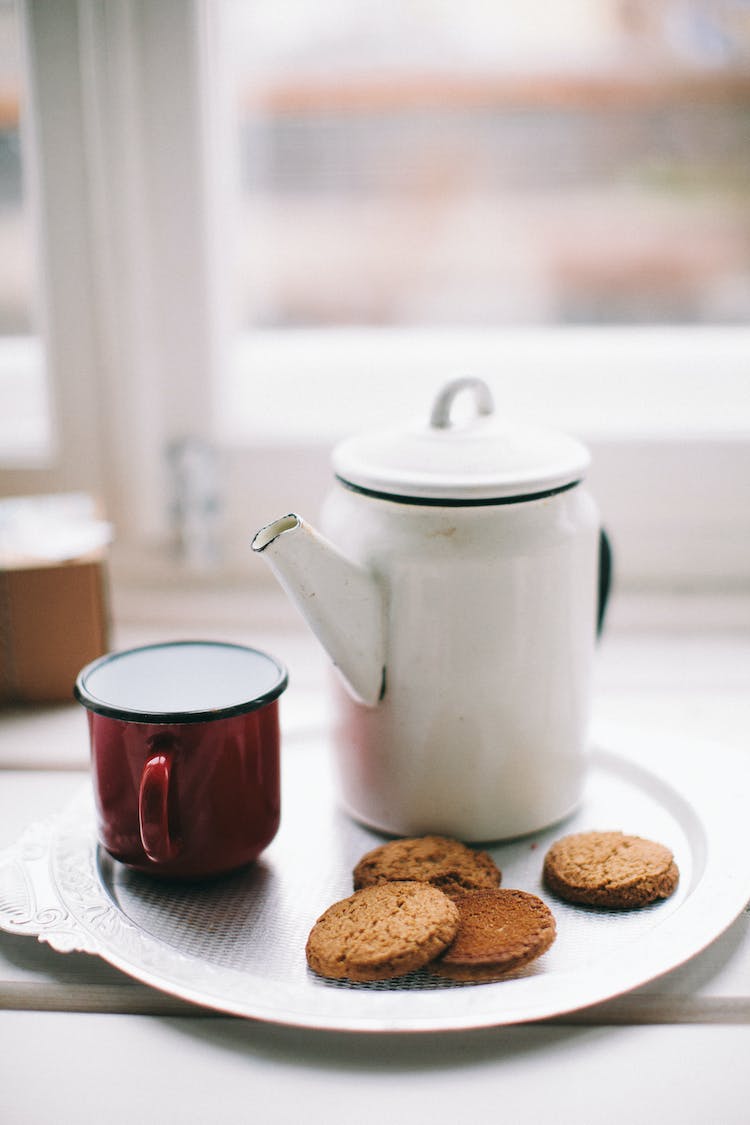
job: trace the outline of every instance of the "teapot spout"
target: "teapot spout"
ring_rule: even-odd
[[[367,705],[375,706],[383,696],[385,685],[385,611],[383,593],[375,577],[363,567],[349,560],[332,544],[296,514],[289,514],[271,523],[257,532],[252,542],[253,551],[262,554],[277,578],[341,673],[349,689],[356,698]]]

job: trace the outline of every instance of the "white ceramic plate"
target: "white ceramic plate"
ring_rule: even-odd
[[[351,893],[351,870],[358,857],[383,838],[354,823],[337,808],[323,739],[284,747],[284,809],[280,833],[256,867],[211,884],[189,886],[163,883],[131,872],[110,859],[95,843],[90,795],[86,791],[52,823],[38,827],[0,858],[0,927],[37,935],[60,950],[80,949],[98,955],[141,982],[200,1005],[245,1017],[313,1028],[365,1031],[449,1030],[516,1023],[557,1016],[622,994],[683,963],[704,948],[734,920],[750,898],[750,835],[741,798],[750,765],[748,757],[721,745],[667,744],[663,738],[632,737],[628,740],[613,738],[593,752],[591,775],[580,811],[557,828],[490,850],[503,871],[503,885],[538,893],[551,907],[558,922],[558,940],[542,958],[511,979],[492,984],[460,985],[439,980],[424,970],[394,982],[366,985],[324,981],[307,970],[303,948],[311,925],[328,904]],[[540,884],[545,847],[562,834],[589,829],[619,829],[661,841],[673,850],[682,875],[673,898],[639,911],[620,912],[573,907],[556,901]]]

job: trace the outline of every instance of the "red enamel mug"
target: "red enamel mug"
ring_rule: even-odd
[[[273,839],[280,823],[279,698],[289,682],[285,668],[270,655],[241,645],[204,641],[182,641],[157,644],[109,654],[87,665],[78,675],[74,694],[87,711],[99,841],[114,858],[135,869],[170,878],[203,879],[228,872],[254,861]]]

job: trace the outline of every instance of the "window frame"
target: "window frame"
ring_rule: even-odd
[[[207,6],[194,0],[55,0],[21,0],[21,14],[29,92],[29,136],[40,269],[42,321],[55,440],[44,465],[0,470],[0,487],[6,492],[85,490],[96,493],[116,523],[123,542],[143,551],[163,549],[169,485],[164,450],[183,435],[209,437],[211,421],[209,373],[215,369],[215,330],[207,196],[204,103],[206,53],[199,28],[207,19]]]

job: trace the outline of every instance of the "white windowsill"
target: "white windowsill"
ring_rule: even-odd
[[[519,420],[531,420],[571,431],[588,443],[593,453],[589,482],[614,541],[618,580],[626,588],[715,592],[749,588],[750,572],[750,328],[610,328],[536,327],[488,331],[371,329],[265,330],[238,339],[233,360],[215,395],[217,419],[211,433],[223,456],[219,569],[208,581],[234,576],[263,584],[266,568],[250,562],[249,543],[254,530],[285,512],[297,511],[314,521],[330,481],[330,446],[346,433],[426,414],[437,390],[448,379],[464,373],[483,376],[492,388],[497,410]],[[160,542],[132,539],[117,529],[116,549],[122,574],[172,579],[176,564],[163,548],[170,535],[164,509]],[[0,387],[14,385],[23,402],[13,399],[14,410],[31,410],[39,400],[44,371],[31,365],[22,380],[0,351]],[[131,473],[127,511],[136,514],[154,504],[153,483]]]
[[[568,430],[589,439],[684,440],[688,438],[734,439],[750,437],[750,329],[733,327],[617,327],[527,326],[493,330],[387,328],[269,329],[245,333],[236,339],[228,371],[218,390],[217,433],[221,443],[258,445],[327,443],[356,428],[387,424],[426,413],[437,389],[447,380],[466,373],[486,379],[494,391],[497,411],[519,420],[528,420]]]
[[[498,410],[512,419],[550,425],[577,434],[593,451],[589,483],[614,541],[617,572],[622,585],[635,589],[720,590],[746,588],[750,580],[750,335],[748,328],[697,327],[527,327],[493,331],[368,329],[264,331],[238,339],[232,365],[218,396],[217,434],[227,456],[231,481],[226,497],[227,559],[244,568],[251,531],[290,510],[314,519],[330,482],[329,447],[346,433],[426,416],[437,391],[447,380],[466,373],[487,379]]]
[[[425,414],[433,395],[445,380],[467,373],[485,378],[494,390],[497,410],[511,417],[566,429],[590,440],[747,440],[750,435],[750,329],[735,327],[567,327],[531,326],[498,330],[450,329],[377,329],[359,328],[258,330],[237,336],[226,372],[216,388],[216,439],[222,447],[327,445],[349,431]],[[0,465],[48,464],[53,446],[53,428],[42,342],[35,336],[0,338]]]

